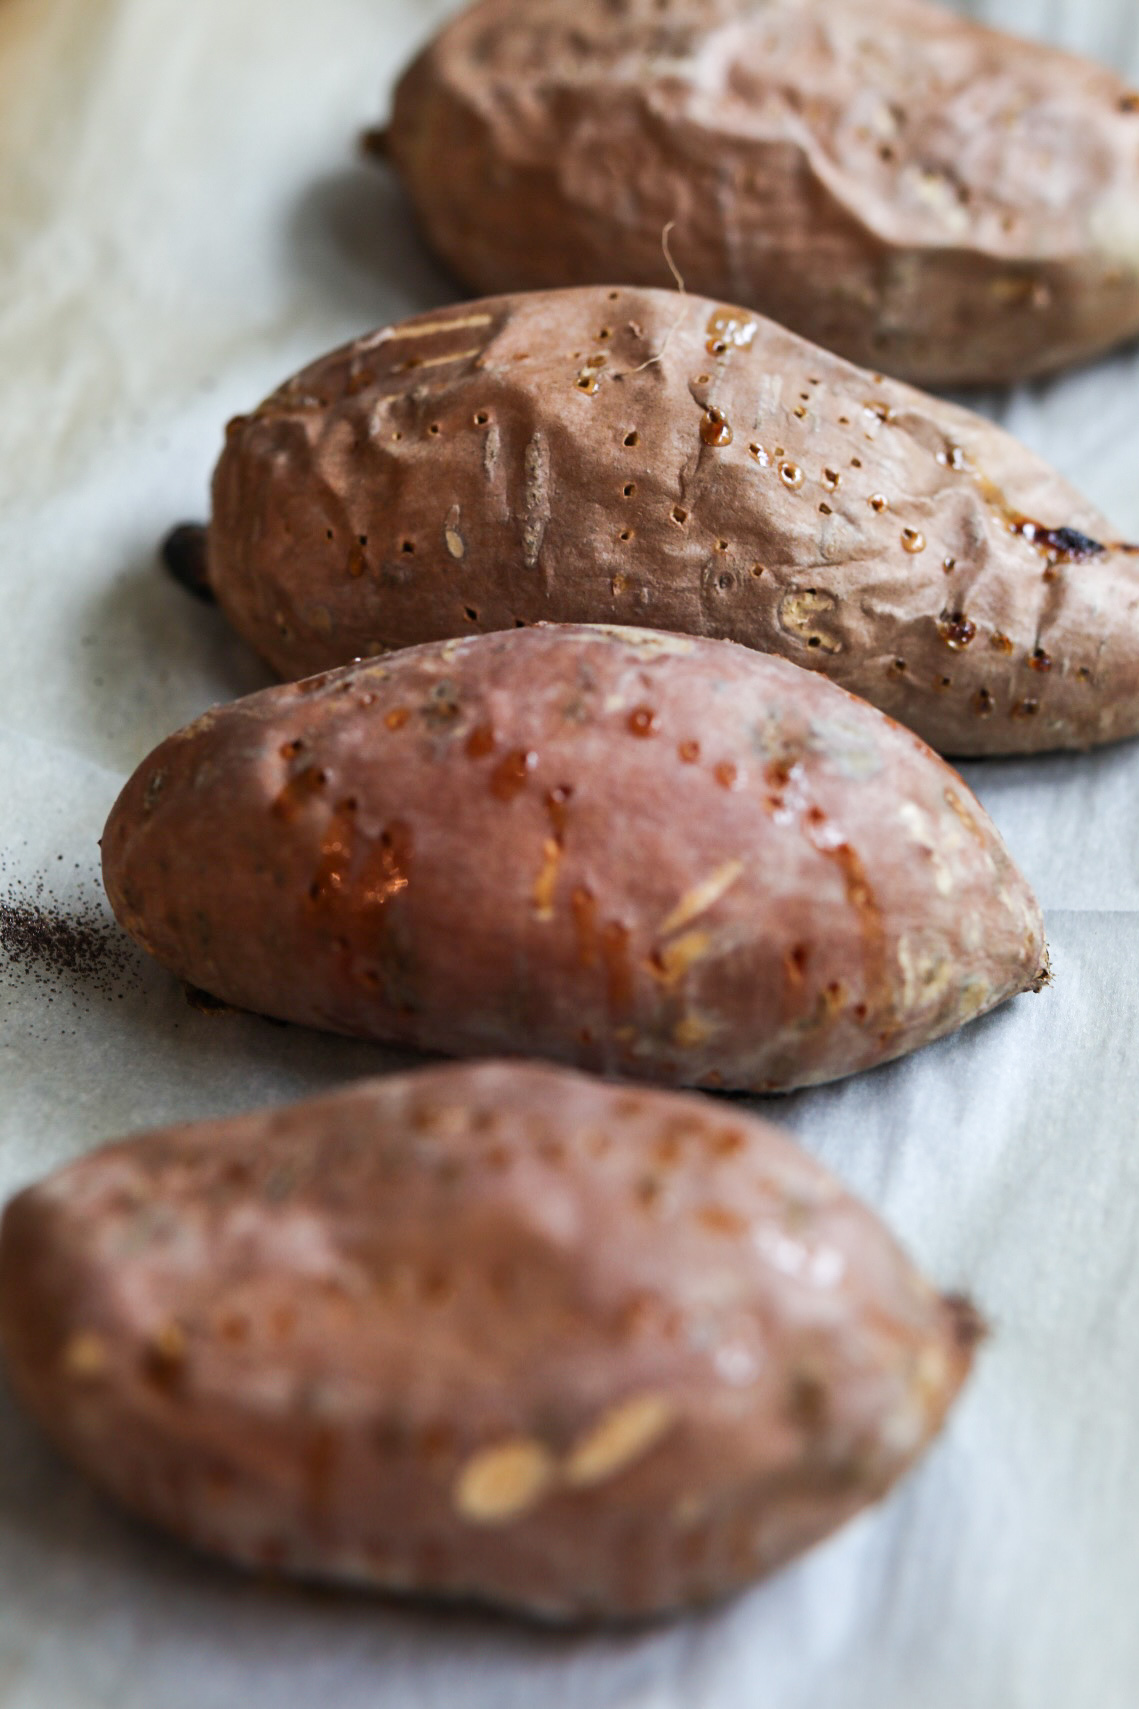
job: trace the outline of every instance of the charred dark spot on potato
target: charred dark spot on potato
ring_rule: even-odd
[[[1072,528],[1049,528],[1024,516],[1014,515],[1009,520],[1009,531],[1021,536],[1029,543],[1055,557],[1073,562],[1078,562],[1105,554],[1106,546]]]
[[[203,603],[216,604],[216,598],[209,580],[208,549],[208,529],[200,524],[182,524],[173,529],[164,540],[161,547],[162,560],[169,574],[184,590]]]
[[[1043,647],[1037,647],[1030,656],[1027,662],[1030,668],[1041,673],[1046,673],[1051,671],[1053,667],[1053,662],[1051,657]]]
[[[981,717],[988,717],[993,713],[995,706],[993,695],[986,687],[980,687],[972,698],[972,707],[975,714]]]

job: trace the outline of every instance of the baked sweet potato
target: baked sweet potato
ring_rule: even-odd
[[[283,676],[296,676],[422,641],[542,620],[627,623],[734,639],[821,671],[912,727],[941,752],[964,755],[1089,746],[1139,731],[1139,559],[1059,475],[994,426],[967,412],[860,370],[741,310],[673,293],[607,288],[484,301],[388,327],[314,364],[232,428],[215,477],[208,573],[213,590],[235,625]]]
[[[229,1004],[297,1022],[456,1055],[532,1055],[666,1083],[769,1091],[832,1079],[917,1048],[1039,981],[1045,957],[1040,911],[986,816],[958,777],[909,733],[817,676],[730,644],[620,629],[549,626],[430,645],[224,706],[162,745],[135,773],[112,812],[103,841],[104,882],[120,923],[170,970]]]
[[[627,1092],[545,1067],[484,1064],[369,1082],[300,1106],[148,1135],[89,1155],[13,1201],[0,1233],[0,1335],[17,1392],[66,1453],[127,1506],[201,1547],[251,1565],[398,1590],[491,1600],[552,1619],[645,1616],[721,1596],[778,1566],[883,1493],[930,1442],[968,1371],[979,1324],[968,1305],[936,1296],[873,1215],[775,1130],[747,1115],[674,1093]]]
[[[1013,381],[1076,362],[1139,332],[1139,98],[1113,72],[1072,55],[994,31],[922,0],[637,0],[484,0],[451,20],[400,81],[387,143],[431,243],[460,279],[481,293],[608,282],[668,284],[661,231],[670,224],[672,252],[690,288],[758,310],[856,361],[926,385]]]

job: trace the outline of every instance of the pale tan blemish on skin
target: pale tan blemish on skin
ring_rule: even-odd
[[[944,800],[968,832],[984,847],[986,840],[985,835],[980,825],[955,790],[947,788]]]
[[[485,476],[488,481],[493,481],[497,467],[500,449],[501,437],[500,432],[496,424],[492,423],[487,430],[484,441],[483,459]]]
[[[942,999],[952,982],[953,970],[951,962],[946,958],[933,955],[915,956],[910,940],[903,936],[898,945],[898,963],[903,979],[902,1006],[908,1010],[936,1005]]]
[[[688,891],[660,928],[660,935],[666,937],[678,932],[712,907],[736,884],[745,870],[743,861],[733,860],[723,864],[705,880]]]
[[[758,329],[758,321],[743,310],[729,306],[719,306],[707,323],[706,334],[711,354],[724,353],[733,348],[746,349],[753,345]],[[710,348],[715,344],[723,344],[724,352],[716,352]]]
[[[525,473],[524,503],[523,552],[527,568],[533,569],[538,563],[550,518],[549,480],[550,475],[549,452],[543,435],[537,432],[530,441],[526,449],[524,461]]]
[[[553,903],[563,850],[555,839],[549,838],[544,841],[543,856],[543,867],[534,885],[533,902],[537,919],[545,923],[551,921],[554,916]]]
[[[693,640],[682,636],[616,625],[598,624],[580,625],[583,633],[616,642],[649,657],[677,656],[690,654],[693,650]],[[614,698],[616,706],[624,706],[625,699],[619,696]]]
[[[390,342],[400,342],[433,336],[454,331],[486,327],[492,324],[493,316],[479,314],[445,320],[387,327],[359,343],[358,350],[370,350]]]
[[[477,347],[460,352],[429,358],[417,359],[414,365],[416,371],[424,370],[455,363],[475,358],[481,354],[481,347]]]
[[[61,1356],[61,1365],[66,1375],[79,1380],[88,1380],[101,1376],[106,1369],[109,1361],[107,1345],[101,1337],[93,1333],[86,1332],[75,1335],[66,1343]]]
[[[187,1342],[184,1330],[175,1322],[171,1320],[161,1326],[150,1338],[150,1349],[165,1362],[172,1365],[181,1363],[185,1359],[187,1351]]]
[[[680,1049],[697,1049],[712,1037],[714,1029],[709,1023],[694,1015],[689,1015],[677,1023],[673,1031],[673,1040]]]
[[[944,1347],[934,1346],[925,1348],[918,1356],[913,1375],[913,1387],[916,1396],[928,1415],[939,1410],[949,1389],[951,1378],[950,1361]]]
[[[611,1409],[571,1450],[564,1467],[564,1480],[574,1488],[587,1488],[609,1480],[630,1467],[660,1442],[677,1421],[675,1406],[661,1395],[648,1393],[632,1398]]]
[[[711,939],[708,933],[698,930],[686,934],[661,949],[650,964],[655,975],[666,985],[671,986],[679,983],[691,967],[704,958],[711,946]]]
[[[444,528],[444,541],[448,552],[453,559],[460,561],[465,557],[466,545],[461,530],[461,509],[456,503],[449,512]]]
[[[522,1517],[535,1507],[553,1483],[556,1470],[554,1458],[547,1448],[535,1439],[518,1438],[481,1451],[472,1458],[461,1471],[454,1488],[454,1505],[457,1512],[472,1524],[490,1526],[507,1524]]]
[[[947,896],[954,890],[954,877],[935,839],[933,823],[927,814],[913,802],[905,802],[898,810],[898,817],[914,843],[928,854],[932,865],[935,887],[940,895]]]
[[[837,598],[832,594],[810,589],[785,595],[779,607],[779,623],[785,631],[794,635],[810,647],[829,654],[836,654],[842,650],[842,641],[818,627],[817,618],[831,614],[837,607]]]

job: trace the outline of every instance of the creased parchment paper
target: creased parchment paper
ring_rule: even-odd
[[[902,1065],[774,1107],[801,1139],[882,1210],[932,1276],[979,1299],[996,1332],[944,1441],[895,1498],[775,1581],[717,1613],[634,1635],[550,1636],[501,1621],[263,1583],[190,1556],[116,1514],[46,1449],[0,1388],[0,1709],[375,1709],[1136,1709],[1139,1688],[1139,745],[1094,756],[972,766],[968,772],[1046,904],[1057,984]],[[263,672],[211,613],[155,571],[153,545],[172,522],[200,516],[223,422],[311,356],[368,326],[447,301],[454,292],[419,247],[395,185],[353,157],[355,131],[381,114],[395,70],[450,8],[432,0],[0,0],[0,899],[0,1195],[118,1133],[298,1095],[398,1061],[384,1051],[189,1008],[177,987],[110,932],[97,880],[97,836],[122,779],[153,744],[209,704],[261,685]],[[1132,352],[1042,388],[981,400],[1139,539],[1139,358]],[[974,0],[976,14],[1098,54],[1139,78],[1139,11],[1131,0]]]

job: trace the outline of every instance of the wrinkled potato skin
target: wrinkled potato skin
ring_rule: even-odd
[[[1040,911],[985,815],[960,779],[910,734],[812,674],[728,644],[633,631],[550,626],[427,646],[223,707],[165,743],[139,769],[115,805],[103,839],[104,882],[120,923],[168,969],[232,1005],[292,1021],[452,1055],[530,1055],[662,1083],[773,1091],[835,1078],[913,1050],[1040,981],[1045,955]]]
[[[1112,544],[1111,526],[1050,468],[980,417],[850,366],[745,311],[674,293],[605,288],[476,302],[387,328],[314,364],[232,428],[215,477],[209,580],[232,622],[282,676],[294,677],[418,642],[539,621],[623,623],[728,638],[821,671],[914,729],[939,751],[962,756],[1088,747],[1139,731],[1139,557]]]
[[[407,185],[428,239],[460,279],[482,293],[594,283],[668,284],[661,232],[672,221],[671,251],[690,289],[744,303],[853,360],[924,385],[1012,382],[1084,359],[1139,331],[1139,101],[1114,73],[1078,57],[996,32],[921,0],[674,0],[664,17],[655,0],[613,6],[605,0],[484,0],[448,23],[400,82],[387,147]]]
[[[0,1335],[17,1392],[66,1453],[127,1506],[201,1547],[247,1564],[389,1589],[486,1600],[554,1619],[646,1616],[719,1597],[774,1569],[885,1492],[930,1442],[968,1371],[979,1322],[964,1303],[938,1298],[871,1213],[771,1127],[743,1113],[672,1093],[627,1092],[539,1066],[484,1064],[363,1083],[304,1105],[148,1135],[95,1153],[21,1195],[7,1209],[0,1238]],[[505,1448],[517,1475],[495,1484],[477,1476]]]

